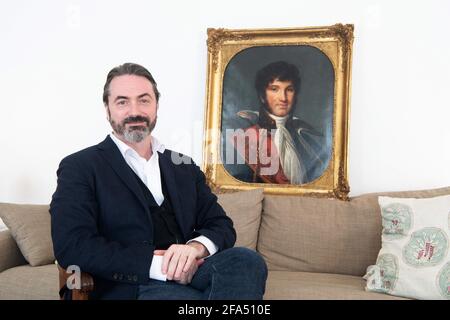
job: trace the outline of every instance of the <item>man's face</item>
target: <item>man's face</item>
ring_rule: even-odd
[[[275,79],[274,81],[270,82],[266,88],[265,92],[266,96],[266,104],[269,112],[274,115],[282,117],[287,115],[292,110],[293,104],[295,97],[295,90],[292,81],[282,81]]]
[[[110,83],[109,90],[108,104],[106,108],[108,119],[115,133],[129,142],[134,143],[140,142],[148,136],[149,136],[156,124],[158,106],[153,86],[149,80],[144,77],[132,75],[123,75],[114,78]]]

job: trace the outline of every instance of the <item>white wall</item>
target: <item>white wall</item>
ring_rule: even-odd
[[[21,0],[0,3],[0,202],[48,203],[56,186],[56,169],[63,156],[101,141],[110,130],[105,117],[101,100],[102,88],[107,73],[112,67],[127,61],[136,62],[148,67],[155,77],[161,93],[159,120],[155,134],[169,147],[191,155],[200,164],[205,103],[206,65],[206,31],[207,27],[244,28],[296,27],[331,25],[338,22],[355,24],[349,155],[349,179],[352,195],[376,191],[431,188],[450,185],[450,108],[448,94],[450,90],[450,45],[447,37],[450,26],[450,1],[299,1],[234,0],[222,1],[101,1]]]

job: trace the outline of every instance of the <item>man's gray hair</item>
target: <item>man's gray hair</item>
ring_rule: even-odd
[[[123,75],[134,75],[144,77],[150,81],[153,87],[157,102],[159,101],[160,94],[157,88],[156,82],[150,72],[144,67],[140,65],[133,63],[125,63],[114,68],[108,73],[105,85],[104,84],[103,99],[104,105],[108,105],[108,98],[110,94],[109,87],[112,80],[116,77]]]

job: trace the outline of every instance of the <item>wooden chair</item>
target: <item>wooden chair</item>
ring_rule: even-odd
[[[59,276],[59,289],[60,300],[89,300],[89,294],[93,291],[94,287],[94,282],[93,278],[90,274],[83,272],[81,274],[80,289],[69,289],[67,285],[67,279],[73,274],[68,272],[58,264]]]

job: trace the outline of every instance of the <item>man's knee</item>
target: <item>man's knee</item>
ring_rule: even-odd
[[[236,247],[229,249],[229,255],[234,257],[238,267],[244,272],[254,272],[260,274],[265,278],[267,277],[267,266],[264,260],[260,254],[253,250],[243,247]]]

